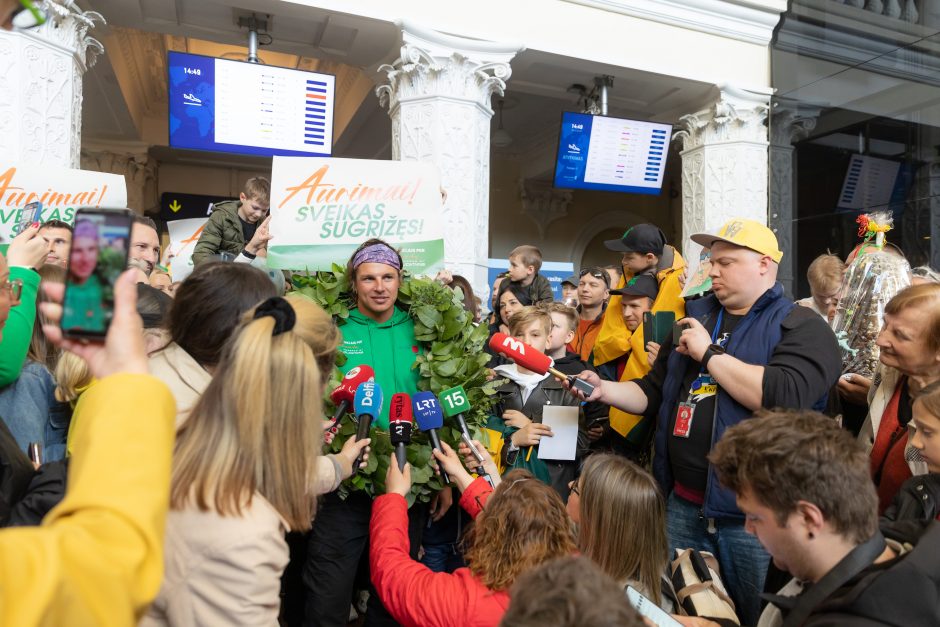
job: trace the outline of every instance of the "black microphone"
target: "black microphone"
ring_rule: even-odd
[[[412,409],[409,396],[403,393],[397,393],[392,396],[390,404],[389,423],[390,442],[395,448],[395,453],[399,469],[402,472],[406,463],[406,446],[411,443],[412,421]]]

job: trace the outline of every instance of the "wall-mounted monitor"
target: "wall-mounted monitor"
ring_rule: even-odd
[[[168,55],[169,140],[170,147],[269,156],[331,156],[335,92],[335,77],[331,75],[171,51]]]
[[[558,145],[554,181],[555,188],[574,188],[628,193],[657,194],[661,191],[672,125],[564,111]]]

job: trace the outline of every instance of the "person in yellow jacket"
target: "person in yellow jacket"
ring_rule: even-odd
[[[639,224],[626,230],[621,239],[605,241],[607,249],[623,253],[622,263],[624,274],[617,288],[622,289],[627,282],[636,275],[647,274],[654,276],[659,284],[659,291],[651,307],[651,312],[672,311],[678,320],[684,317],[684,303],[681,294],[686,263],[677,250],[666,242],[665,234],[653,224]],[[622,308],[621,296],[612,294],[608,302],[607,311],[614,314],[605,315],[594,346],[594,364],[601,374],[614,380],[627,381],[644,376],[650,369],[643,340],[644,336],[642,322],[632,333],[626,326],[620,313]],[[626,439],[626,453],[642,454],[653,422],[611,407],[610,414],[610,428]],[[617,360],[623,358],[627,360],[619,379],[616,375]]]
[[[159,589],[163,571],[163,543],[168,504],[175,410],[174,399],[165,385],[148,374],[141,319],[136,310],[136,289],[132,272],[124,272],[115,287],[115,314],[104,344],[85,344],[64,340],[58,325],[62,312],[63,285],[50,283],[45,290],[51,301],[41,305],[47,321],[42,327],[49,340],[85,358],[99,382],[83,395],[65,499],[38,526],[0,530],[0,624],[21,627],[37,625],[102,626],[134,626]]]

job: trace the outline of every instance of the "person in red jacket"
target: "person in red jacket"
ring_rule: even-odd
[[[459,624],[465,627],[497,627],[509,604],[509,588],[519,575],[553,558],[574,553],[575,545],[564,503],[553,489],[523,469],[508,472],[494,491],[482,478],[473,479],[460,463],[457,454],[443,442],[444,454],[434,453],[439,462],[462,491],[460,504],[476,521],[467,538],[466,560],[469,566],[451,573],[435,573],[410,557],[406,495],[411,488],[411,469],[408,463],[401,472],[393,455],[385,481],[387,493],[374,499],[370,531],[370,562],[373,584],[388,612],[404,626],[429,627]]]

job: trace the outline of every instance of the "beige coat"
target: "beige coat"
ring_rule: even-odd
[[[212,375],[206,370],[178,345],[172,342],[164,348],[152,354],[149,359],[149,367],[151,374],[165,383],[170,389],[176,401],[177,409],[176,426],[177,430],[188,417],[191,410],[211,381]]]
[[[165,573],[159,594],[140,624],[141,627],[173,626],[188,627],[209,626],[277,626],[280,603],[280,580],[289,558],[289,550],[283,535],[289,529],[285,521],[268,501],[256,492],[250,506],[239,516],[221,516],[216,511],[201,512],[194,506],[168,514],[165,544]],[[318,458],[315,477],[310,480],[311,491],[318,494],[335,489],[343,478],[351,473],[351,468],[337,456],[331,455]]]

